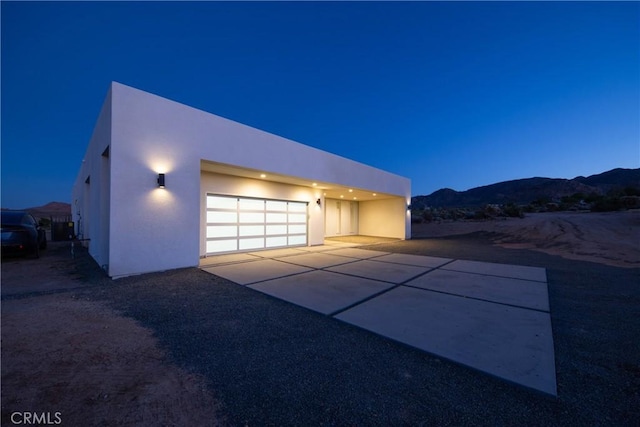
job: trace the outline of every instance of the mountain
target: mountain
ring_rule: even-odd
[[[52,217],[57,218],[62,218],[66,217],[71,216],[71,206],[69,203],[59,202],[50,202],[42,206],[22,209],[19,209],[30,213],[37,218],[48,218]]]
[[[427,207],[476,207],[488,204],[505,204],[509,203],[522,204],[527,204],[533,201],[542,199],[555,200],[578,193],[603,195],[613,190],[621,190],[628,187],[640,188],[640,169],[626,169],[618,168],[603,173],[586,177],[581,176],[571,179],[564,179],[537,177],[507,181],[475,188],[461,192],[446,188],[438,190],[428,196],[420,195],[412,198],[412,206],[419,209]]]

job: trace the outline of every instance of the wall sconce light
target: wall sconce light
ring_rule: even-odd
[[[160,173],[158,174],[157,183],[159,188],[165,188],[165,175],[164,173]]]
[[[412,209],[412,205],[411,204],[407,204],[407,210],[411,210]]]
[[[318,206],[321,206],[321,199],[319,198],[318,197],[317,201],[316,201]]]

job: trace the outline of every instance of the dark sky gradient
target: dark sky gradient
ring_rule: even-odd
[[[566,178],[603,172],[616,167],[637,168],[640,164],[640,2],[531,2],[409,2],[405,3],[325,2],[231,2],[136,2],[1,2],[2,207],[17,208],[37,206],[52,201],[67,201],[110,81],[117,81],[200,109],[411,178],[413,195],[428,194],[443,187],[461,190],[505,180],[537,176]]]

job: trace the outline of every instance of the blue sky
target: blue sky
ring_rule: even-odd
[[[640,167],[640,2],[585,2],[371,2],[103,2],[1,2],[1,149],[2,207],[19,208],[41,205],[50,201],[69,201],[71,188],[110,82],[116,81],[412,179],[412,195],[428,194],[443,187],[463,190],[500,181],[537,176],[567,178],[598,173],[617,167]]]

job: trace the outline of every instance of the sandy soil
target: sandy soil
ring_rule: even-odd
[[[79,281],[72,269],[72,262],[66,248],[52,247],[39,259],[9,259],[2,262],[2,425],[12,425],[11,416],[14,412],[49,413],[50,422],[61,420],[63,425],[221,425],[216,413],[218,404],[206,389],[203,380],[169,364],[151,331],[97,302],[78,300],[71,291],[50,294],[59,290],[78,288],[87,284]],[[12,421],[24,421],[20,414]]]
[[[634,268],[640,267],[640,210],[622,212],[588,213],[568,212],[528,214],[523,219],[515,218],[501,219],[489,221],[460,221],[420,224],[413,224],[412,233],[414,238],[441,237],[451,235],[467,234],[480,231],[492,233],[497,233],[494,242],[501,247],[517,249],[530,249],[570,259],[594,262],[617,267]]]

